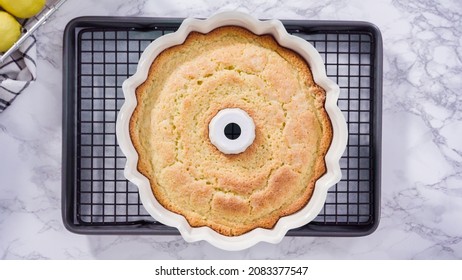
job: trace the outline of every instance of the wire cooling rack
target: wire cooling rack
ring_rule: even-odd
[[[152,218],[141,205],[136,186],[126,180],[123,174],[125,158],[117,144],[115,130],[117,113],[124,101],[121,86],[124,80],[135,72],[139,57],[147,45],[158,37],[176,30],[182,21],[178,19],[140,18],[85,17],[76,19],[69,23],[64,34],[64,91],[63,170],[63,214],[66,227],[73,232],[92,234],[178,234],[177,230],[163,225]],[[312,43],[324,59],[328,76],[340,85],[341,91],[338,103],[348,123],[349,137],[347,148],[340,162],[343,175],[342,180],[330,190],[323,210],[312,222],[300,228],[289,231],[288,235],[309,236],[360,236],[373,232],[378,225],[380,208],[381,90],[382,68],[382,45],[380,33],[372,24],[360,22],[305,21],[284,21],[287,31]]]

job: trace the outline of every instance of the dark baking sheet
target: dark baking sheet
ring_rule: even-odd
[[[125,158],[118,147],[115,134],[115,124],[118,111],[124,101],[121,85],[125,79],[135,72],[139,57],[146,46],[161,35],[176,31],[182,19],[147,18],[82,17],[71,21],[65,29],[63,63],[63,158],[62,209],[64,224],[70,231],[85,234],[152,234],[163,235],[178,234],[178,230],[163,225],[152,218],[141,205],[136,187],[125,179],[123,173]],[[343,179],[330,190],[324,208],[314,221],[300,228],[289,231],[287,235],[296,236],[360,236],[370,234],[378,225],[380,212],[382,63],[382,42],[379,30],[371,23],[344,21],[283,21],[288,31],[309,41],[321,54],[326,64],[327,75],[340,85],[341,91],[338,103],[348,123],[349,135],[348,146],[341,160]]]

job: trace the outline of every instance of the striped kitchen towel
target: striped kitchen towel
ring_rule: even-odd
[[[19,48],[19,49],[10,56],[6,58],[4,62],[0,66],[0,113],[4,111],[24,89],[26,89],[32,82],[36,80],[36,39],[31,35]]]

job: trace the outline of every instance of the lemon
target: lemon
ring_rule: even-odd
[[[3,9],[11,14],[16,17],[21,18],[28,18],[32,17],[38,13],[42,10],[47,0],[0,0],[0,5]]]
[[[18,40],[21,35],[21,25],[17,22],[15,18],[6,12],[0,11],[0,52],[5,52]]]

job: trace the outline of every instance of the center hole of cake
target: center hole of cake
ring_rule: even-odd
[[[226,125],[224,129],[224,133],[227,138],[231,140],[234,140],[238,138],[241,134],[241,129],[239,125],[235,123],[230,123]]]

